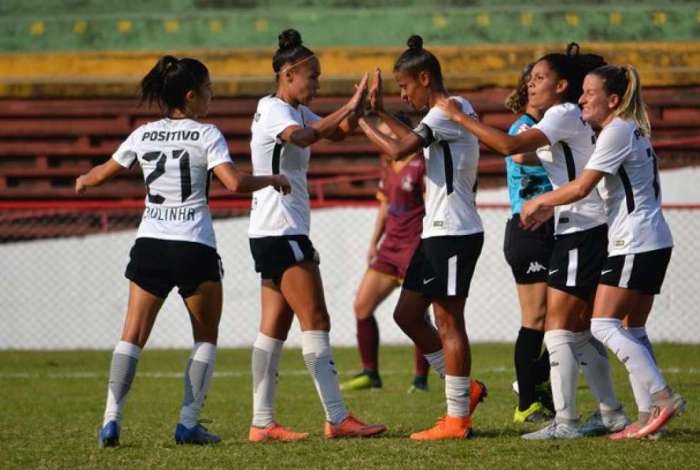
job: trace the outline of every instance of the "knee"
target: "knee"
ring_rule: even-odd
[[[612,335],[622,327],[622,323],[621,320],[613,318],[595,318],[591,320],[591,335],[606,346]]]
[[[318,309],[313,311],[310,315],[306,316],[306,322],[305,320],[304,330],[325,331],[330,331],[330,319],[329,315],[327,311],[322,309]]]
[[[356,319],[361,320],[368,318],[373,315],[373,310],[371,305],[365,300],[356,298],[354,302],[353,307]]]

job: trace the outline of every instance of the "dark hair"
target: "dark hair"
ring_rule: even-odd
[[[507,109],[515,113],[520,113],[524,111],[528,103],[528,84],[534,63],[531,63],[526,65],[523,69],[518,83],[516,89],[512,91],[506,99],[504,104]]]
[[[632,65],[619,66],[607,65],[595,69],[589,73],[598,77],[603,81],[603,88],[607,96],[616,95],[619,97],[620,103],[613,114],[623,119],[632,121],[643,131],[645,135],[649,136],[651,131],[650,123],[645,103],[642,97],[640,79],[637,71]]]
[[[285,64],[294,64],[315,54],[306,47],[302,45],[302,39],[300,33],[294,29],[287,29],[279,34],[278,39],[278,48],[273,57],[272,65],[275,73],[279,74]]]
[[[582,93],[582,88],[583,80],[586,74],[595,69],[607,64],[602,56],[594,54],[580,54],[580,48],[577,43],[573,42],[567,46],[566,54],[558,53],[550,53],[540,58],[537,62],[546,61],[561,79],[567,80],[568,84],[565,94],[563,98],[563,102],[577,103]]]
[[[408,73],[415,78],[421,71],[427,71],[431,76],[435,84],[436,88],[443,88],[443,78],[439,61],[432,53],[427,50],[423,49],[423,39],[417,35],[412,35],[407,41],[408,49],[403,52],[396,62],[393,69],[395,72],[399,71]]]
[[[405,125],[412,128],[413,124],[411,119],[409,115],[402,111],[399,111],[392,116]]]
[[[174,109],[183,107],[186,93],[191,90],[197,90],[208,81],[209,74],[205,64],[195,59],[187,58],[178,59],[168,55],[162,57],[141,81],[141,103],[148,102],[149,106],[156,102],[161,108]]]

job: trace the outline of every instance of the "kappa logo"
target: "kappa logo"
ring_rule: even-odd
[[[525,274],[536,273],[545,270],[547,268],[535,260],[534,262],[530,262],[530,263],[529,267]]]

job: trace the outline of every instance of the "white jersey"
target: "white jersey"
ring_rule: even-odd
[[[289,126],[305,127],[321,118],[301,104],[296,108],[274,96],[267,96],[259,100],[252,126],[251,153],[254,175],[267,175],[284,174],[290,183],[292,192],[285,195],[270,186],[253,192],[249,231],[250,238],[290,235],[308,235],[310,228],[310,207],[306,180],[311,149],[298,146],[290,142],[283,142],[278,136]]]
[[[476,209],[475,197],[477,186],[477,176],[479,156],[479,143],[477,138],[463,127],[450,119],[442,110],[435,106],[431,108],[414,131],[423,141],[426,172],[425,215],[423,219],[422,238],[443,236],[466,235],[483,232],[481,220]],[[469,101],[459,96],[449,98],[459,102],[464,113],[477,118],[475,111]]]
[[[216,248],[216,243],[211,216],[207,203],[210,172],[217,165],[231,162],[227,143],[217,127],[210,124],[203,124],[190,119],[166,119],[140,125],[120,146],[112,158],[123,167],[130,168],[137,159],[142,168],[147,192],[143,217],[138,229],[137,238],[143,237],[201,243]]]
[[[539,130],[549,139],[550,145],[538,148],[536,153],[548,175],[554,189],[574,180],[583,170],[593,152],[595,145],[595,133],[588,123],[583,120],[578,104],[564,103],[549,108],[541,120],[532,127]],[[571,204],[555,207],[555,234],[560,235],[580,232],[606,223],[603,203],[597,190],[595,189],[584,198]]]
[[[594,152],[585,168],[606,173],[601,189],[601,193],[605,206],[609,229],[609,256],[641,253],[669,247],[673,245],[671,232],[664,218],[661,207],[661,192],[655,155],[649,139],[639,131],[634,123],[616,117],[612,122],[605,126],[598,138]]]

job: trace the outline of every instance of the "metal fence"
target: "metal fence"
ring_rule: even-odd
[[[0,214],[0,258],[2,262],[2,280],[0,287],[0,349],[48,349],[111,348],[118,338],[127,302],[127,281],[123,275],[140,217],[140,203],[112,204],[88,203],[72,207],[50,204],[42,206],[5,203]],[[320,254],[325,293],[332,319],[332,339],[335,345],[355,345],[355,324],[352,309],[354,295],[366,265],[366,252],[376,210],[373,204],[326,203],[312,211],[312,239]],[[650,321],[650,336],[656,341],[700,342],[700,324],[697,320],[697,310],[700,303],[700,243],[696,235],[700,230],[700,206],[669,206],[664,211],[674,233],[675,247],[663,291],[657,299]],[[466,309],[468,331],[473,341],[512,341],[517,333],[520,317],[513,280],[502,253],[502,238],[508,211],[503,205],[480,206],[486,234],[485,246],[477,267]],[[246,203],[214,203],[215,227],[219,249],[225,267],[224,312],[220,337],[221,346],[248,347],[255,337],[259,315],[259,278],[254,271],[246,234],[248,221]],[[149,345],[153,347],[188,347],[191,343],[190,325],[183,305],[176,292],[172,292],[158,318]],[[391,316],[397,297],[395,293],[377,311],[383,343],[408,343],[407,339],[393,323]],[[296,322],[288,344],[299,345],[300,336]]]

